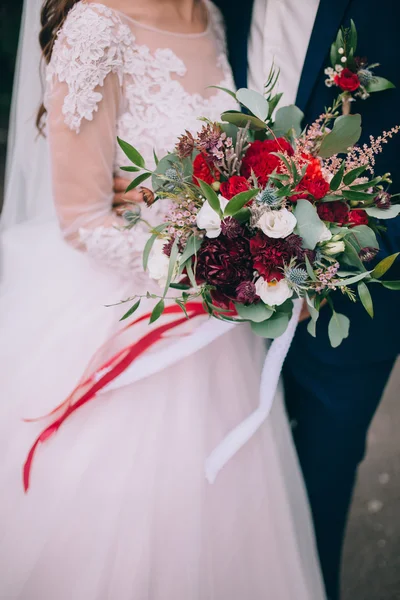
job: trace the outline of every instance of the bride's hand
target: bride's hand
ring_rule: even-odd
[[[310,315],[307,303],[305,302],[307,301],[303,301],[303,304],[299,319],[299,323],[300,322],[304,321],[310,318]],[[327,300],[325,299],[323,300],[322,301],[320,307],[322,308],[327,302]]]
[[[126,189],[131,181],[121,177],[114,177],[114,185],[113,189],[114,193],[113,204],[113,209],[117,214],[121,214],[127,210],[129,204],[143,202],[143,193],[141,188],[137,188],[125,193]]]

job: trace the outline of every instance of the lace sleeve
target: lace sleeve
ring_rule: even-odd
[[[68,87],[68,92],[65,96],[62,109],[65,123],[71,130],[79,133],[83,119],[91,120],[103,97],[101,89],[107,76],[112,73],[116,74],[122,84],[124,57],[124,51],[129,45],[131,41],[130,29],[115,17],[115,13],[106,7],[90,5],[79,3],[70,12],[55,42],[51,61],[47,71],[46,105],[50,100],[53,90],[57,83],[66,83]]]

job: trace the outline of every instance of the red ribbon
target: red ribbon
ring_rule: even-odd
[[[29,489],[32,464],[38,446],[48,440],[74,412],[96,397],[97,393],[127,369],[132,363],[137,358],[158,341],[169,331],[186,322],[187,317],[182,317],[171,322],[154,328],[137,341],[121,350],[104,363],[89,376],[84,376],[65,401],[40,420],[52,416],[60,411],[64,412],[40,434],[30,450],[23,469],[23,482],[25,493]],[[101,351],[112,341],[131,327],[150,318],[150,314],[145,314],[127,325],[108,340],[95,354],[89,364],[88,370]],[[203,305],[197,302],[191,302],[186,305],[187,315],[191,318],[206,314]],[[165,309],[164,314],[174,314],[182,312],[180,307],[173,305]],[[74,399],[79,392],[80,394],[74,403]],[[39,419],[30,419],[31,422]],[[99,376],[103,370],[104,374]]]

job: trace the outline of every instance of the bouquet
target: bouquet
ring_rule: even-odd
[[[130,185],[128,191],[151,177],[153,192],[145,188],[146,203],[169,201],[171,206],[166,222],[152,230],[143,255],[144,269],[161,284],[160,295],[146,294],[156,301],[150,322],[154,322],[163,314],[166,298],[171,299],[185,314],[188,303],[200,298],[207,313],[221,321],[249,321],[255,334],[274,339],[283,334],[291,317],[294,299],[301,298],[307,303],[311,318],[307,330],[315,337],[320,307],[327,302],[332,312],[328,333],[332,346],[337,347],[349,334],[349,318],[335,311],[332,292],[339,291],[354,302],[359,300],[372,318],[374,312],[369,286],[379,284],[391,289],[400,289],[400,282],[381,280],[398,255],[388,256],[372,269],[368,267],[379,251],[377,234],[383,228],[379,221],[396,217],[400,211],[400,203],[389,192],[390,174],[374,174],[375,157],[390,138],[399,131],[398,125],[362,147],[356,146],[361,134],[361,116],[350,112],[354,98],[365,99],[372,93],[394,87],[389,81],[373,74],[377,64],[370,65],[356,56],[357,36],[355,25],[352,21],[350,28],[340,30],[331,50],[331,66],[325,70],[327,86],[338,88],[339,95],[315,122],[302,130],[302,112],[294,105],[277,108],[283,94],[273,93],[280,73],[272,66],[263,94],[251,90],[225,91],[238,101],[238,110],[222,113],[220,122],[205,122],[196,137],[187,131],[178,139],[174,152],[159,159],[155,156],[156,170],[148,170],[139,152],[125,141],[118,142],[134,166],[122,167],[126,171],[143,171]],[[132,207],[124,212],[127,229],[141,221],[140,209]],[[123,318],[130,317],[140,305],[141,297],[134,296],[126,301],[135,302]]]

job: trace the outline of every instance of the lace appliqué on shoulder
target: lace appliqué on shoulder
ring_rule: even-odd
[[[47,69],[46,79],[48,83],[46,93],[47,101],[50,96],[55,79],[68,84],[68,93],[64,99],[63,110],[66,125],[72,130],[79,133],[81,125],[83,119],[92,120],[93,115],[102,99],[102,95],[98,88],[103,86],[106,76],[116,72],[122,85],[124,58],[126,50],[132,47],[132,34],[128,26],[122,23],[111,9],[101,5],[91,6],[79,2],[70,12],[55,42],[51,61]]]

